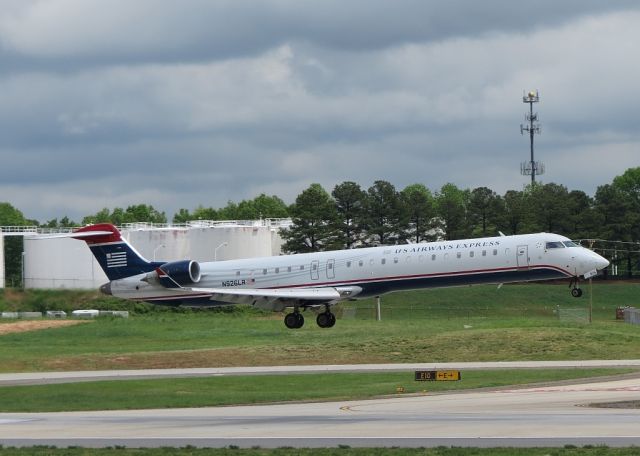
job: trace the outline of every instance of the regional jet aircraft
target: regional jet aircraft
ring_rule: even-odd
[[[482,284],[496,284],[569,278],[572,296],[580,297],[579,279],[593,277],[610,264],[606,259],[560,235],[543,233],[377,247],[202,263],[194,261],[154,262],[146,260],[122,238],[118,230],[111,224],[98,224],[77,229],[71,237],[85,240],[110,281],[99,288],[103,293],[126,299],[169,305],[209,305],[247,304],[274,311],[292,309],[283,320],[288,328],[301,328],[305,322],[301,310],[316,309],[316,323],[323,328],[333,327],[336,320],[330,306],[342,301],[377,296],[391,291]]]

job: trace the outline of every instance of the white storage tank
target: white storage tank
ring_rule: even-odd
[[[182,259],[188,259],[189,251],[189,230],[186,228],[151,228],[142,226],[138,228],[130,228],[122,231],[121,235],[125,239],[145,258],[151,261],[172,261]]]
[[[40,239],[36,236],[29,235],[24,237],[24,288],[41,288],[50,289],[54,288],[87,289],[96,288],[109,281],[85,243],[71,238]]]
[[[188,258],[199,262],[258,257],[271,256],[271,237],[270,230],[264,226],[237,226],[223,224],[204,228],[194,227],[189,230],[190,250]]]

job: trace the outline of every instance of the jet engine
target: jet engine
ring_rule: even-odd
[[[162,285],[168,288],[175,288],[178,286],[186,286],[200,282],[201,276],[200,267],[198,262],[190,260],[183,260],[163,264],[158,269],[158,279]]]

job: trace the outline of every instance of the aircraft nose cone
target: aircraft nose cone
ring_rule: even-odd
[[[599,270],[604,269],[609,266],[610,262],[606,259],[600,256],[598,257],[600,258],[596,259],[596,269]]]
[[[111,282],[104,284],[99,288],[100,292],[106,295],[112,295],[111,288]]]
[[[590,263],[594,265],[595,270],[600,270],[604,269],[609,266],[610,262],[605,258],[598,254],[594,252],[591,252],[591,259]]]

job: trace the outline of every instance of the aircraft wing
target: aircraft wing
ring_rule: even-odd
[[[334,288],[292,288],[270,289],[240,289],[218,288],[189,288],[190,291],[203,294],[210,294],[210,300],[213,301],[234,304],[249,304],[266,310],[281,311],[288,307],[300,306],[301,307],[309,307],[333,303],[340,300],[341,296],[340,292]]]

